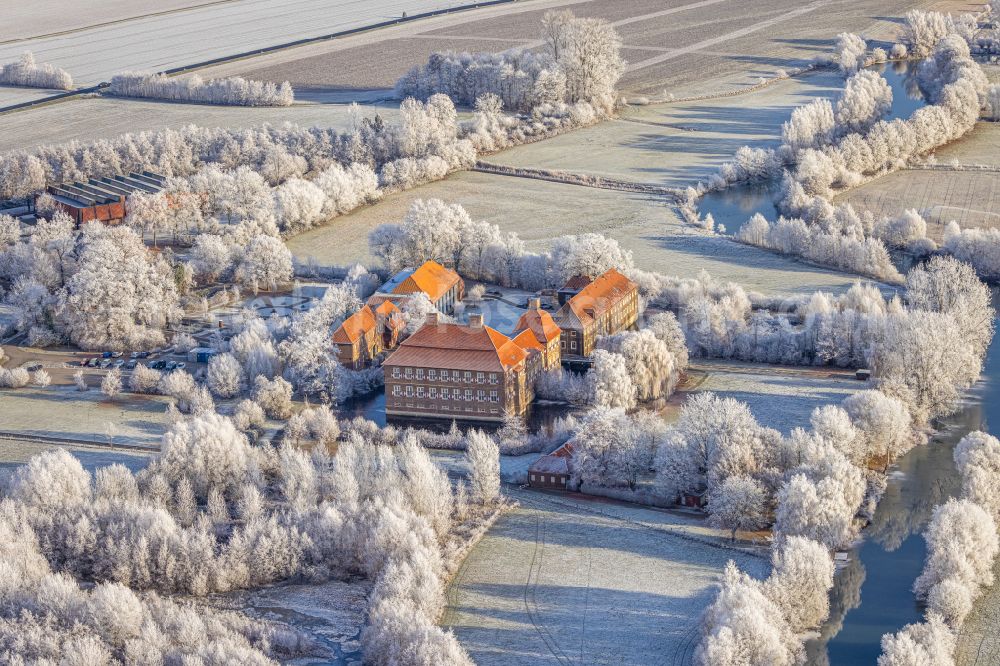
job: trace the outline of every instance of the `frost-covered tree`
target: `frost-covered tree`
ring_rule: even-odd
[[[469,488],[473,499],[483,506],[491,506],[500,499],[500,469],[499,448],[494,438],[479,430],[473,430],[468,433],[466,451],[465,455],[470,474],[469,479]]]
[[[919,597],[927,599],[930,610],[940,614],[953,627],[960,626],[971,609],[973,599],[980,594],[980,588],[993,584],[993,561],[1000,549],[996,523],[986,509],[967,499],[952,499],[936,508],[924,534],[928,547],[928,554],[923,571],[914,584],[914,590]]]
[[[0,83],[9,85],[66,90],[71,90],[73,86],[72,78],[67,71],[47,63],[37,63],[32,53],[26,51],[18,61],[0,65]]]
[[[245,249],[236,268],[235,278],[238,283],[256,290],[260,288],[274,290],[280,284],[290,281],[293,274],[291,253],[279,239],[265,235],[258,235],[253,238]]]
[[[554,240],[551,251],[553,265],[558,272],[558,280],[562,283],[576,275],[596,277],[613,268],[625,272],[632,268],[633,261],[631,252],[620,247],[616,240],[594,233],[584,233],[586,234],[562,236]]]
[[[731,560],[727,565],[719,594],[703,616],[702,639],[695,653],[695,663],[701,666],[742,666],[747,665],[792,666],[800,662],[801,647],[780,608],[765,595],[760,583],[738,569]]]
[[[213,356],[208,363],[206,379],[209,388],[215,396],[222,398],[229,398],[237,396],[243,391],[245,382],[243,368],[233,354],[225,353]]]
[[[101,383],[101,392],[109,398],[113,400],[121,392],[122,388],[121,372],[116,368],[107,371]]]
[[[558,32],[552,42],[558,45],[557,61],[565,78],[567,102],[588,101],[605,108],[612,108],[614,104],[615,86],[625,70],[625,62],[620,54],[622,42],[620,37],[612,25],[603,19],[589,18],[574,18],[557,24]]]
[[[657,457],[658,482],[665,488],[673,492],[696,489],[707,486],[710,494],[730,476],[741,475],[755,476],[773,464],[778,434],[761,427],[745,404],[729,398],[721,398],[710,392],[696,393],[686,403],[677,422],[661,443]]]
[[[819,626],[829,615],[829,591],[833,588],[834,562],[827,548],[818,542],[802,537],[795,536],[785,539],[781,546],[772,551],[772,572],[764,584],[764,594],[780,608],[793,631],[802,632]]]
[[[863,67],[865,63],[865,59],[867,48],[865,40],[861,37],[855,34],[845,32],[838,35],[836,45],[836,57],[842,72],[846,74],[853,74]]]
[[[67,280],[65,288],[59,292],[57,310],[58,326],[65,331],[71,341],[85,349],[105,348],[118,349],[151,347],[163,343],[162,328],[180,317],[177,292],[169,267],[163,259],[149,253],[136,233],[125,227],[107,227],[98,223],[85,226],[76,272]]]
[[[843,488],[837,478],[827,476],[816,483],[803,474],[796,474],[784,485],[779,493],[774,529],[776,534],[783,536],[803,536],[823,544],[830,549],[842,547],[848,543],[854,534],[853,519],[858,507],[847,502]]]
[[[859,71],[848,79],[835,107],[835,124],[837,133],[842,135],[866,130],[890,111],[893,97],[892,90],[883,76],[874,71]]]
[[[291,85],[286,81],[279,85],[272,82],[250,80],[234,77],[204,81],[198,74],[182,77],[169,77],[165,75],[142,72],[126,72],[113,76],[107,90],[109,94],[128,97],[150,98],[229,105],[252,106],[290,106],[294,101],[294,94]]]
[[[743,475],[735,475],[727,478],[709,495],[708,508],[711,522],[719,527],[730,530],[732,539],[735,543],[737,531],[751,531],[760,529],[767,524],[767,511],[768,495],[762,484],[750,477]]]
[[[978,356],[982,357],[992,338],[994,329],[993,323],[995,314],[989,289],[986,284],[979,280],[971,266],[951,257],[933,257],[928,262],[913,269],[907,275],[906,301],[913,307],[922,310],[950,315],[955,321],[961,332],[961,339],[970,343]]]
[[[915,664],[923,664],[947,666],[954,663],[953,656],[957,641],[957,637],[940,616],[931,612],[925,622],[907,625],[897,633],[884,635],[881,642],[882,652],[878,660],[878,666],[911,666]]]
[[[635,388],[636,398],[640,401],[646,401],[671,395],[679,377],[679,372],[675,365],[675,359],[666,343],[655,335],[652,330],[645,329],[637,331],[631,331],[601,338],[598,342],[599,347],[621,356]]]
[[[864,449],[865,459],[882,460],[884,473],[887,469],[889,464],[910,449],[916,441],[911,431],[909,411],[904,403],[896,398],[892,398],[877,390],[867,390],[852,394],[843,402],[843,406],[860,435],[859,440]]]
[[[288,418],[291,413],[291,406],[292,386],[280,376],[270,380],[263,376],[258,376],[254,382],[252,398],[263,410],[267,415],[273,418]]]
[[[591,354],[592,365],[587,374],[587,378],[590,404],[602,407],[630,409],[635,406],[637,393],[636,385],[629,373],[628,365],[624,356],[601,349],[597,349]]]
[[[963,479],[962,496],[985,508],[996,521],[1000,521],[1000,441],[987,433],[976,431],[965,436],[956,447],[954,453],[955,463]]]

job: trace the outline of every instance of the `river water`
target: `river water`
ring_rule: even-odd
[[[937,432],[927,445],[917,447],[901,458],[891,470],[887,490],[877,509],[872,524],[862,532],[863,541],[851,552],[849,565],[838,571],[831,595],[831,615],[817,639],[807,644],[809,664],[839,666],[876,663],[882,635],[923,619],[923,609],[915,600],[911,587],[925,564],[926,548],[922,533],[934,507],[960,491],[960,479],[952,459],[953,448],[966,433],[979,429],[987,431],[1000,414],[1000,344],[995,338],[988,351],[982,378],[969,394],[960,411],[936,424]],[[994,292],[994,307],[1000,304]]]
[[[772,181],[764,183],[752,183],[707,193],[698,202],[699,213],[703,216],[711,213],[717,224],[723,224],[726,229],[718,231],[727,235],[734,235],[743,223],[758,212],[771,222],[779,217],[774,201],[781,182]],[[885,119],[908,118],[915,110],[927,104],[916,84],[908,62],[898,62],[874,66],[870,69],[883,75],[893,92],[893,103]]]

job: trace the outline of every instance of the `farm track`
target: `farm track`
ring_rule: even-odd
[[[157,446],[149,446],[125,443],[105,443],[95,440],[91,440],[19,433],[15,432],[0,431],[0,439],[5,440],[30,442],[63,446],[85,447],[103,450],[131,450],[149,452],[157,452],[161,449]]]
[[[480,161],[470,170],[488,174],[541,180],[545,181],[589,187],[600,189],[647,194],[669,197],[675,202],[680,202],[683,192],[677,188],[671,188],[588,175],[583,175],[570,172],[514,167]]]

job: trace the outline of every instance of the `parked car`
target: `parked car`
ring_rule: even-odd
[[[112,357],[115,358],[119,358],[123,356],[123,352],[119,351],[114,351],[116,352],[112,352]]]
[[[130,355],[130,359],[135,359],[139,357],[139,353],[141,353],[137,351],[133,351]]]
[[[136,366],[137,365],[137,361],[136,359],[132,359],[125,363],[125,368],[129,370],[133,370]]]
[[[154,361],[148,366],[152,369],[156,369],[159,370],[164,368],[166,362],[162,360]]]
[[[175,361],[167,361],[165,364],[165,368],[167,371],[171,371],[175,369],[177,364]]]
[[[180,370],[185,368],[186,366],[186,362],[180,361],[182,362],[177,362],[175,365],[175,369]]]
[[[102,358],[111,358],[112,356],[112,352],[110,351],[106,351],[102,353]]]
[[[142,352],[138,352],[138,358],[147,358],[150,356],[150,352],[146,351],[140,351]]]
[[[84,361],[84,365],[88,367],[97,367],[100,362],[100,357],[93,357]]]
[[[117,369],[118,369],[122,368],[125,364],[125,360],[123,359],[119,359],[114,362],[113,367]]]
[[[37,371],[43,367],[41,363],[39,362],[34,362],[26,366],[26,369],[31,372]]]
[[[99,367],[102,369],[106,369],[110,367],[113,361],[109,358],[108,358],[101,360]]]

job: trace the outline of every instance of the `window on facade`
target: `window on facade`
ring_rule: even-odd
[[[472,374],[469,370],[464,373],[464,379],[466,383],[471,383],[472,379]]]
[[[437,395],[437,389],[436,387],[433,387],[429,388],[429,397],[432,399],[436,399]]]
[[[424,369],[420,368],[416,370],[416,378],[419,379],[423,379],[424,377]]]
[[[449,400],[450,396],[450,392],[448,388],[442,388],[441,391],[441,399],[445,401]]]
[[[497,373],[490,373],[490,383],[493,384],[497,384],[499,381],[499,377]]]
[[[428,378],[431,380],[436,380],[437,376],[437,372],[435,369],[432,369],[428,370]]]
[[[392,370],[392,377],[397,379],[400,378],[401,374],[400,368],[396,367],[395,366]]]
[[[575,351],[577,346],[575,341],[571,341],[570,346],[571,350],[573,350]]]
[[[485,401],[486,397],[485,391],[480,389],[477,393],[477,400],[481,401]]]
[[[470,389],[466,389],[465,392],[465,400],[468,401],[472,401],[473,397],[472,396],[472,390]]]
[[[417,386],[416,393],[417,397],[421,398],[424,397],[425,390],[423,386]]]
[[[496,391],[491,391],[490,394],[490,401],[493,402],[498,402],[499,400],[498,392]]]
[[[412,378],[413,375],[412,368],[406,368],[404,372],[404,377],[408,379]]]
[[[413,386],[411,385],[407,385],[405,391],[406,396],[408,397],[412,397],[414,393]]]
[[[449,371],[447,370],[441,370],[441,379],[446,381],[449,377]]]
[[[394,385],[392,391],[393,396],[398,396],[402,394],[401,387],[398,385]]]
[[[478,383],[484,383],[485,379],[485,374],[482,372],[477,372],[476,381]]]

